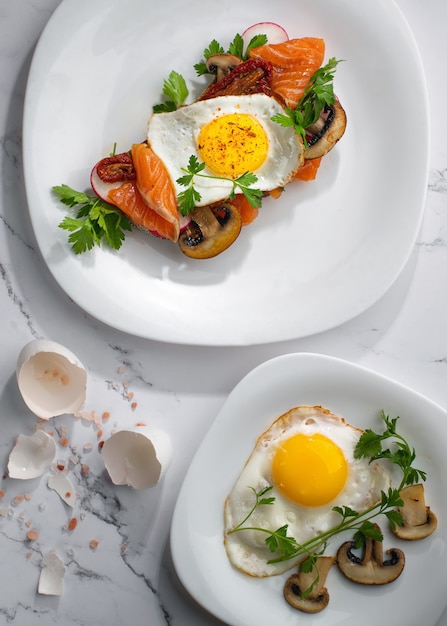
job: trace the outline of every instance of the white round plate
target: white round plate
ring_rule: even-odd
[[[406,22],[392,0],[345,1],[323,0],[223,0],[211,4],[208,0],[153,2],[145,0],[64,0],[51,18],[36,49],[27,86],[24,121],[24,167],[29,210],[38,245],[52,275],[73,301],[97,319],[128,333],[167,342],[202,345],[250,345],[303,337],[332,328],[356,316],[377,301],[395,281],[412,252],[421,221],[426,190],[429,136],[426,89],[420,57]],[[256,21],[273,21],[285,26],[290,37],[315,36],[326,39],[326,60],[333,56],[341,60],[335,76],[335,89],[347,111],[348,125],[344,138],[323,162],[315,182],[289,184],[281,200],[266,199],[260,214],[227,252],[207,261],[188,260],[175,245],[140,232],[130,234],[119,252],[100,248],[77,257],[68,246],[67,233],[57,226],[70,210],[53,197],[51,187],[65,183],[78,190],[88,190],[91,166],[112,151],[115,143],[119,152],[144,139],[152,105],[161,101],[162,82],[173,68],[184,76],[191,91],[190,100],[200,93],[206,81],[197,78],[193,65],[202,59],[204,50],[214,38],[227,47],[235,35]]]
[[[447,516],[447,493],[445,488],[447,427],[447,412],[423,396],[378,374],[343,360],[316,354],[298,353],[275,358],[255,368],[232,391],[205,437],[188,470],[175,507],[171,531],[171,549],[175,568],[186,590],[209,612],[230,626],[260,626],[306,624],[314,626],[376,626],[381,622],[401,626],[412,624],[435,625],[446,604],[445,583],[447,576],[445,520]],[[426,502],[438,516],[438,527],[434,534],[424,540],[412,542],[399,540],[382,526],[385,548],[400,547],[406,555],[405,569],[394,583],[377,587],[357,585],[348,581],[333,567],[325,583],[331,597],[328,607],[319,614],[308,615],[291,608],[283,598],[283,584],[290,573],[269,578],[257,579],[244,575],[230,565],[223,543],[223,509],[225,499],[240,473],[258,438],[277,417],[297,405],[321,405],[344,418],[354,426],[381,432],[385,429],[379,413],[383,410],[392,418],[399,417],[398,430],[416,450],[416,467],[428,472],[425,484]],[[334,539],[327,550],[336,549],[337,545]]]

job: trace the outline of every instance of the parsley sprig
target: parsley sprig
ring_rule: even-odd
[[[397,431],[398,418],[391,418],[382,411],[380,416],[386,427],[383,433],[376,433],[370,429],[363,432],[356,446],[354,454],[355,458],[367,458],[372,462],[379,459],[386,459],[400,468],[402,472],[402,478],[397,488],[390,487],[387,492],[382,491],[380,501],[360,513],[347,506],[336,506],[332,509],[339,514],[342,519],[335,526],[300,545],[295,538],[287,535],[288,525],[282,526],[274,531],[269,529],[245,525],[253,513],[259,506],[272,505],[275,500],[274,496],[265,497],[274,487],[266,486],[258,492],[252,487],[255,497],[254,505],[246,517],[236,526],[227,533],[231,534],[246,530],[258,531],[267,535],[265,542],[273,556],[267,563],[275,563],[303,557],[301,565],[309,571],[318,556],[324,553],[330,539],[344,531],[352,531],[354,544],[358,548],[363,546],[367,537],[380,541],[384,537],[372,520],[384,514],[392,528],[402,525],[402,516],[396,509],[404,504],[399,493],[403,487],[426,479],[426,472],[413,466],[416,456],[415,451]],[[395,445],[393,449],[383,447],[383,443],[388,440]]]
[[[163,103],[159,104],[153,106],[153,113],[169,112],[174,111],[185,102],[189,92],[184,76],[173,70],[170,73],[168,78],[164,80],[162,92],[168,99]]]
[[[201,195],[194,186],[194,179],[197,177],[230,181],[232,184],[232,189],[229,195],[229,200],[233,199],[238,190],[244,194],[251,206],[257,208],[261,207],[263,194],[261,190],[252,188],[251,185],[255,184],[258,180],[255,174],[247,172],[234,179],[206,174],[202,173],[205,167],[205,163],[199,161],[195,155],[191,155],[188,164],[187,168],[181,168],[185,175],[177,179],[176,183],[187,188],[178,194],[177,198],[179,211],[183,215],[188,215],[195,207],[201,199]]]
[[[386,428],[383,433],[376,433],[370,429],[365,430],[358,443],[355,450],[355,458],[369,458],[371,462],[380,459],[387,459],[394,464],[398,465],[402,471],[403,475],[400,488],[406,485],[414,484],[421,480],[426,481],[426,472],[412,467],[416,457],[415,449],[410,446],[403,436],[397,432],[397,424],[399,417],[391,418],[381,411],[381,419],[385,422]],[[383,449],[383,443],[387,440],[393,441],[396,449],[393,451],[388,448]]]
[[[53,191],[62,203],[72,208],[77,207],[75,217],[66,216],[59,225],[60,228],[70,232],[68,239],[74,252],[80,254],[91,249],[96,245],[100,246],[102,239],[110,247],[117,250],[120,248],[125,237],[125,231],[131,231],[132,227],[130,220],[118,209],[106,203],[96,196],[77,191],[64,184],[53,187]]]
[[[242,60],[247,60],[249,56],[249,51],[254,48],[264,45],[268,43],[268,37],[264,34],[255,35],[250,41],[244,50],[244,41],[241,35],[237,33],[227,49],[227,51],[217,40],[213,39],[203,53],[205,60],[194,65],[197,75],[200,76],[209,73],[209,71],[206,65],[206,62],[212,55],[228,53],[240,58]]]
[[[164,102],[153,106],[153,113],[169,112],[174,111],[185,102],[189,92],[186,82],[183,76],[172,69],[167,79],[164,80],[162,92],[166,98]],[[259,34],[253,37],[244,50],[244,42],[241,34],[236,34],[233,40],[226,51],[244,60],[248,59],[250,49],[267,44],[267,35]],[[194,65],[197,75],[200,76],[209,73],[206,62],[212,55],[225,53],[225,49],[217,40],[213,39],[203,53],[205,60]]]
[[[284,127],[294,127],[297,134],[301,135],[305,146],[307,147],[306,129],[316,123],[325,107],[334,105],[335,100],[335,96],[333,88],[333,81],[336,68],[339,62],[336,58],[331,58],[326,65],[322,66],[313,73],[308,82],[302,96],[295,109],[285,108],[286,113],[273,116],[272,120]]]

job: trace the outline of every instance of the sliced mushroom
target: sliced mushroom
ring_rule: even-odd
[[[404,503],[398,510],[401,514],[403,519],[403,524],[392,529],[398,538],[409,540],[418,540],[426,537],[433,533],[437,526],[437,519],[435,515],[425,503],[425,496],[423,484],[420,483],[404,487],[400,492],[400,496]]]
[[[405,554],[399,549],[395,548],[385,551],[390,558],[386,560],[383,559],[383,542],[367,537],[363,549],[362,557],[357,556],[353,551],[354,547],[354,542],[350,541],[343,543],[340,547],[337,553],[337,563],[340,570],[347,578],[354,582],[369,585],[382,585],[392,582],[398,578],[404,568],[405,562]]]
[[[329,594],[327,589],[324,585],[329,571],[335,561],[334,557],[323,557],[318,557],[311,571],[307,573],[300,571],[290,576],[286,581],[284,587],[284,596],[287,602],[295,608],[308,613],[314,613],[319,612],[327,606],[329,601]],[[312,589],[308,594],[305,591]]]
[[[241,215],[238,209],[229,203],[219,204],[201,207],[196,207],[190,215],[191,220],[187,227],[183,230],[179,238],[179,247],[185,255],[192,258],[201,259],[210,258],[216,256],[225,250],[235,241],[239,234],[242,226]]]
[[[345,132],[347,120],[346,114],[338,99],[332,106],[325,109],[316,124],[306,129],[311,136],[307,139],[308,147],[305,153],[305,159],[311,159],[318,158],[323,156],[332,149]]]
[[[212,55],[207,59],[206,64],[208,71],[212,74],[216,75],[216,80],[219,81],[225,76],[233,69],[242,62],[242,59],[234,55],[227,53],[218,54]]]

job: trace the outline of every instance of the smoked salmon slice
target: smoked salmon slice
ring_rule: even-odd
[[[321,163],[322,157],[318,157],[314,159],[306,159],[304,163],[297,171],[294,177],[295,180],[308,181],[315,180],[319,167]]]
[[[174,241],[177,241],[179,236],[179,225],[174,221],[169,221],[147,206],[142,197],[138,189],[135,181],[130,181],[122,183],[122,185],[109,191],[108,195],[112,204],[118,207],[136,225],[160,237]]]
[[[325,51],[325,42],[322,38],[305,37],[292,39],[278,44],[269,44],[252,49],[249,53],[250,57],[262,59],[271,63],[273,67],[271,88],[282,97],[286,105],[292,109],[297,105],[311,76],[323,63]]]
[[[131,151],[132,159],[136,174],[136,186],[145,204],[157,214],[165,221],[172,225],[172,240],[177,241],[179,233],[179,224],[180,218],[177,206],[177,200],[175,190],[167,170],[161,160],[146,143],[133,144]]]
[[[237,208],[241,216],[242,226],[245,226],[251,223],[258,215],[259,209],[251,205],[247,199],[243,194],[238,194],[229,202]]]

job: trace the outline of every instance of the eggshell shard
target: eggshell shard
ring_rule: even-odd
[[[70,507],[74,507],[76,500],[76,495],[75,490],[73,484],[66,474],[60,473],[51,476],[48,480],[48,487],[56,492],[65,503]]]
[[[65,572],[65,567],[62,561],[55,551],[51,551],[44,556],[42,562],[42,568],[39,580],[38,589],[38,593],[40,594],[57,596],[62,594],[63,588],[63,579]]]
[[[9,456],[8,467],[8,473],[11,478],[24,479],[29,479],[41,476],[50,465],[54,458],[56,453],[56,444],[53,438],[42,430],[37,430],[30,436],[20,434],[17,439],[16,443]]]
[[[77,357],[64,346],[53,341],[41,339],[32,341],[23,347],[18,357],[16,372],[19,389],[23,399],[29,409],[39,417],[45,419],[64,414],[74,414],[82,407],[85,401],[87,375],[84,367]]]
[[[117,485],[127,485],[137,489],[143,489],[154,486],[161,480],[171,459],[172,451],[170,439],[166,433],[157,429],[140,428],[132,430],[124,430],[114,433],[102,446],[101,452],[106,469],[113,483]]]

